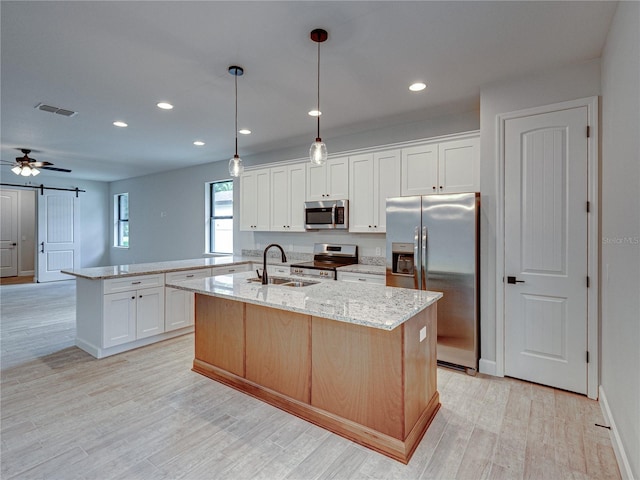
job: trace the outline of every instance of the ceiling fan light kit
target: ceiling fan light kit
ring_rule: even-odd
[[[44,169],[69,173],[72,170],[54,167],[52,163],[45,161],[38,161],[28,156],[32,150],[23,148],[19,150],[25,155],[22,157],[16,157],[15,161],[12,165],[11,171],[17,175],[26,177],[31,176],[35,176],[40,173],[40,169]],[[12,163],[10,162],[2,161],[5,163]]]
[[[309,157],[312,164],[318,165],[322,165],[326,162],[328,155],[326,144],[322,140],[320,136],[320,117],[321,113],[320,106],[320,44],[327,40],[328,34],[326,30],[322,29],[315,29],[311,31],[310,36],[311,40],[317,43],[317,96],[317,107],[315,111],[317,120],[317,133],[315,141],[311,145],[309,152]]]
[[[242,159],[238,155],[238,104],[237,81],[238,76],[242,76],[244,72],[244,68],[237,66],[230,66],[227,71],[234,76],[235,90],[235,154],[229,161],[229,173],[231,177],[240,177],[244,171],[244,167]]]

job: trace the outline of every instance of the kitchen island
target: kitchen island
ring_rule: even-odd
[[[264,285],[248,280],[256,274],[247,272],[167,284],[173,288],[194,292],[196,296],[194,371],[244,392],[347,438],[402,462],[407,463],[440,406],[436,380],[436,302],[442,295],[438,293],[326,280],[306,286]]]

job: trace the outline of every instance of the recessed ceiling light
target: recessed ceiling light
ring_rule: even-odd
[[[122,121],[114,121],[113,124],[114,126],[121,127],[127,127],[128,125],[128,124]]]
[[[251,130],[244,128],[245,129],[241,129],[240,128],[239,133],[245,135],[251,134]]]
[[[417,82],[409,86],[409,90],[415,92],[421,91],[425,89],[426,88],[426,84],[421,82]]]
[[[317,110],[312,110],[308,112],[308,115],[315,117],[317,117],[321,115],[322,114],[321,111]]]
[[[205,145],[205,142],[201,141],[194,141],[193,144],[197,146],[201,146]]]
[[[165,102],[159,102],[161,103],[157,103],[157,107],[161,109],[170,110],[174,108],[172,104]]]

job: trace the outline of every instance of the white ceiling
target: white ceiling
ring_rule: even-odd
[[[315,137],[315,119],[306,115],[316,102],[317,46],[308,38],[312,28],[325,28],[330,38],[321,47],[321,132],[324,139],[347,132],[424,118],[451,108],[472,110],[478,108],[480,87],[494,81],[600,57],[616,2],[499,2],[339,1],[309,2],[177,1],[39,2],[1,1],[1,159],[14,160],[21,146],[39,151],[31,156],[74,171],[60,176],[109,181],[231,158],[234,148],[234,83],[227,66],[235,64],[245,67],[245,75],[239,78],[239,127],[251,128],[253,134],[239,137],[240,157],[288,146],[310,144]],[[41,102],[79,112],[70,118],[34,109]],[[429,84],[422,93],[409,93],[407,86],[418,79]],[[155,103],[164,100],[176,105],[172,112],[158,109]],[[116,119],[128,122],[126,130],[111,125]],[[207,142],[202,148],[191,144],[196,138]],[[3,181],[8,181],[8,167],[2,167]]]

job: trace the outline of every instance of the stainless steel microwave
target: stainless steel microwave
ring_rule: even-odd
[[[326,229],[337,229],[344,230],[348,229],[348,218],[349,214],[348,207],[348,200],[323,200],[325,201],[305,202],[304,206],[305,214],[305,229],[309,230]]]

